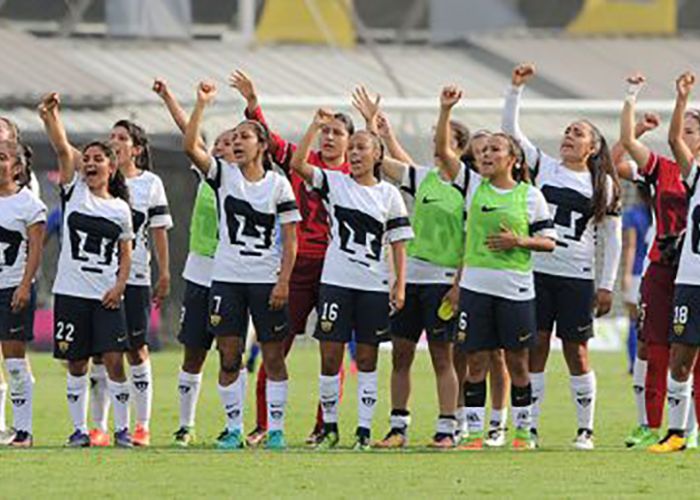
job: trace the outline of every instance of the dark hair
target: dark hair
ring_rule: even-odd
[[[450,120],[450,130],[454,135],[457,142],[457,146],[459,149],[458,153],[465,153],[470,141],[470,130],[466,125],[459,121],[454,120]]]
[[[230,130],[234,130],[241,126],[248,125],[252,126],[259,143],[264,144],[266,147],[263,153],[262,164],[265,171],[272,170],[273,162],[270,152],[270,136],[269,131],[265,125],[256,120],[244,120]]]
[[[594,153],[589,156],[586,163],[592,177],[593,191],[593,197],[592,201],[593,209],[593,217],[596,224],[601,222],[609,212],[619,212],[621,205],[621,188],[618,174],[616,169],[613,165],[611,154],[607,142],[597,127],[587,120],[582,120],[590,129],[593,137],[595,149]],[[607,198],[607,179],[609,176],[612,181],[612,198],[609,204]]]
[[[341,122],[344,126],[349,136],[353,135],[355,132],[355,128],[354,123],[351,117],[345,113],[339,112],[333,113],[333,118]]]
[[[509,152],[516,160],[513,166],[512,175],[513,179],[517,182],[521,182],[530,183],[530,178],[529,169],[524,151],[517,140],[510,135],[502,132],[491,133],[491,137],[498,137],[503,138],[509,143]]]
[[[144,170],[153,170],[153,161],[148,136],[143,128],[130,120],[123,119],[118,121],[114,124],[113,128],[120,127],[124,128],[130,137],[134,145],[141,148],[141,153],[136,157],[134,162],[137,168]]]
[[[123,173],[117,168],[114,173],[110,176],[108,186],[108,191],[111,196],[121,199],[130,204],[129,190]],[[98,147],[108,158],[109,162],[115,164],[116,162],[116,156],[109,144],[98,140],[94,140],[83,146],[82,151],[84,154],[90,147]]]
[[[5,145],[13,151],[14,159],[14,165],[23,166],[22,153],[21,145],[12,139],[7,139],[9,140],[0,141],[0,145]],[[30,178],[26,170],[22,170],[16,172],[13,179],[17,184],[23,187],[28,185]]]

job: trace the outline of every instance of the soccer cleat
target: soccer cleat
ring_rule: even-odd
[[[404,448],[407,444],[407,438],[403,429],[392,428],[388,433],[383,440],[374,443],[373,446],[374,448],[383,449],[393,449]]]
[[[108,433],[96,428],[89,431],[90,442],[90,446],[97,447],[105,447],[110,446],[110,437]]]
[[[307,437],[305,441],[306,445],[316,445],[321,438],[323,434],[323,426],[317,424],[312,431]]]
[[[33,436],[29,432],[20,430],[16,432],[13,440],[9,444],[10,447],[19,448],[29,448],[33,446]]]
[[[272,450],[284,450],[287,446],[283,431],[281,430],[276,430],[268,432],[267,437],[265,444],[265,449]]]
[[[174,445],[181,447],[187,447],[193,444],[195,440],[195,435],[194,428],[186,426],[181,426],[174,434]]]
[[[255,448],[262,444],[265,440],[267,434],[266,430],[260,427],[257,427],[246,436],[246,444],[250,447]]]
[[[313,446],[314,449],[319,450],[327,450],[332,449],[336,447],[339,441],[339,433],[335,430],[324,430],[320,436],[318,440]]]
[[[436,433],[433,438],[433,440],[428,446],[435,449],[451,449],[456,446],[456,442],[453,435],[449,434],[441,433]]]
[[[356,429],[356,440],[354,445],[352,449],[356,451],[365,451],[371,449],[370,440],[370,430],[361,426]]]
[[[655,444],[659,442],[660,438],[658,431],[655,430],[647,429],[644,435],[640,437],[638,443],[631,448],[634,449],[646,449]]]
[[[638,425],[625,439],[625,444],[628,448],[633,447],[639,444],[648,434],[650,432],[648,426],[644,425]]]
[[[120,448],[131,448],[134,446],[133,439],[128,430],[128,429],[124,428],[124,429],[118,431],[114,433],[114,446]]]
[[[131,440],[134,446],[145,447],[150,446],[150,432],[141,425],[137,424],[133,434]]]
[[[697,428],[686,434],[686,449],[694,449],[698,448],[698,433]]]
[[[459,450],[470,451],[476,451],[484,449],[484,444],[483,433],[470,433],[467,437],[463,438],[461,443],[458,447]]]
[[[685,440],[682,435],[674,432],[670,432],[659,442],[649,447],[647,451],[654,453],[668,453],[682,451],[686,448]]]
[[[531,439],[534,443],[535,444],[535,448],[539,448],[540,446],[540,440],[538,432],[539,431],[535,428],[531,428],[530,431]]]
[[[75,448],[90,447],[90,438],[88,434],[79,430],[75,430],[73,434],[70,435],[65,445],[67,447]]]
[[[515,430],[514,438],[511,444],[511,448],[515,450],[526,450],[535,449],[537,446],[537,444],[533,437],[531,430],[521,428]]]
[[[14,440],[15,434],[15,430],[10,428],[2,431],[0,431],[0,446],[4,446],[8,445]]]
[[[484,442],[484,446],[491,448],[497,448],[505,446],[506,442],[506,429],[502,427],[496,427],[498,428],[493,428],[488,431],[487,436]]]
[[[593,433],[590,429],[579,429],[577,435],[572,444],[575,449],[582,450],[594,450]]]
[[[242,436],[240,430],[233,430],[233,431],[226,429],[218,436],[217,441],[217,448],[224,450],[232,450],[243,449],[244,447],[243,437]]]

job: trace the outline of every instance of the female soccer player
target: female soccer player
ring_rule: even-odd
[[[535,74],[534,65],[522,64],[513,69],[512,87],[508,90],[503,115],[503,130],[512,135],[521,145],[531,166],[533,181],[541,190],[553,210],[553,217],[559,238],[553,254],[535,256],[535,276],[538,334],[530,356],[530,367],[534,402],[533,413],[533,437],[537,439],[538,420],[544,396],[546,362],[549,354],[550,339],[555,323],[557,336],[562,340],[564,357],[569,370],[571,394],[576,409],[578,428],[573,444],[576,449],[593,449],[594,412],[596,399],[596,377],[589,364],[587,342],[593,335],[593,310],[598,317],[606,314],[611,310],[613,289],[621,253],[620,186],[605,139],[597,128],[587,120],[576,121],[566,128],[561,144],[559,158],[548,156],[528,140],[519,127],[519,105],[523,87]],[[594,280],[595,270],[596,233],[602,236],[604,247],[603,272],[596,292]]]
[[[286,174],[292,185],[302,218],[297,227],[298,255],[290,280],[290,335],[285,341],[285,351],[288,356],[295,336],[305,332],[308,316],[318,302],[321,274],[330,232],[327,213],[319,194],[307,188],[300,176],[291,170],[289,164],[298,146],[284,139],[274,132],[270,132],[270,153],[274,161]],[[354,131],[353,122],[347,114],[336,113],[333,120],[325,127],[320,136],[318,150],[309,150],[308,162],[321,168],[349,173],[350,167],[347,157],[348,140]],[[230,75],[230,85],[240,93],[247,103],[245,114],[248,119],[256,120],[269,129],[261,108],[253,81],[243,71],[236,71]],[[257,426],[246,438],[249,445],[256,446],[265,438],[267,427],[265,391],[266,383],[266,370],[264,364],[258,372],[256,396],[257,404]],[[315,426],[307,440],[307,444],[314,444],[321,433],[322,415],[319,405]],[[344,371],[341,369],[341,388]]]
[[[189,251],[183,273],[185,281],[185,292],[182,306],[181,327],[178,339],[184,346],[184,358],[178,378],[178,393],[180,401],[180,425],[174,436],[175,445],[184,447],[189,446],[195,439],[195,422],[197,402],[201,388],[203,366],[214,338],[208,327],[209,318],[208,309],[209,292],[215,251],[218,244],[218,232],[216,200],[216,194],[197,168],[192,169],[199,181],[190,224]],[[189,118],[178,102],[165,81],[161,79],[156,79],[152,89],[161,97],[178,128],[184,134]],[[216,139],[211,152],[213,156],[218,157],[231,164],[235,162],[231,140],[233,133],[233,129],[222,132]],[[242,399],[245,399],[245,378],[241,384]],[[241,376],[246,377],[245,370],[241,370]],[[205,148],[203,141],[200,147]]]
[[[697,123],[691,124],[687,119],[686,110],[689,97],[695,82],[695,74],[687,72],[678,77],[676,84],[677,93],[676,102],[669,129],[669,143],[688,190],[688,211],[686,229],[675,282],[673,306],[673,325],[669,335],[671,344],[668,383],[668,433],[659,443],[650,447],[651,452],[664,453],[684,450],[686,443],[684,436],[688,418],[692,389],[697,399],[700,391],[700,378],[696,370],[692,388],[691,381],[700,342],[700,168],[697,161],[700,156],[700,128]],[[684,138],[692,139],[693,148]]]
[[[318,313],[318,322],[314,336],[320,341],[321,371],[319,386],[324,425],[323,432],[317,446],[321,448],[333,448],[338,442],[339,369],[342,363],[344,347],[354,333],[357,344],[358,392],[358,421],[355,450],[369,449],[372,420],[377,400],[377,368],[378,346],[388,333],[390,304],[394,312],[403,309],[405,297],[405,241],[413,237],[405,206],[397,188],[379,179],[383,153],[381,138],[369,131],[360,131],[351,136],[348,152],[351,168],[351,175],[315,167],[307,160],[310,148],[317,135],[332,124],[335,114],[320,108],[302,139],[291,161],[292,168],[321,194],[332,218],[332,236],[323,267]],[[389,286],[389,275],[385,252],[385,243],[390,243],[396,280]]]
[[[443,300],[449,300],[448,293],[459,294],[453,283],[462,259],[464,240],[464,191],[452,183],[461,171],[467,169],[460,160],[469,142],[469,130],[458,122],[450,122],[450,149],[453,153],[449,162],[436,162],[437,168],[415,167],[400,146],[385,115],[378,113],[378,105],[362,87],[353,94],[355,105],[370,125],[377,118],[379,133],[388,147],[391,156],[385,156],[381,172],[389,179],[398,184],[412,206],[411,224],[416,235],[408,244],[406,302],[403,309],[392,316],[390,323],[392,346],[392,361],[390,430],[384,439],[374,445],[379,448],[400,448],[406,445],[410,414],[408,410],[408,400],[410,396],[410,372],[419,338],[425,329],[437,384],[439,411],[436,430],[431,447],[452,448],[455,442],[455,414],[459,385],[453,363],[454,332],[451,321],[441,319],[437,314]],[[455,87],[445,87],[441,95],[442,104],[460,91]],[[463,171],[460,179],[468,179],[473,172]]]
[[[109,392],[114,410],[115,446],[132,447],[129,431],[129,388],[124,371],[123,354],[128,347],[128,335],[122,301],[130,271],[133,240],[132,218],[126,181],[117,167],[117,159],[108,143],[93,141],[84,146],[81,156],[69,143],[58,112],[59,99],[56,93],[44,97],[39,110],[50,140],[59,160],[61,194],[64,207],[63,231],[65,244],[61,248],[54,287],[54,357],[68,361],[67,400],[75,430],[66,443],[72,447],[90,447],[90,439],[87,433],[88,367],[90,356],[100,355],[107,371]]]
[[[209,306],[209,324],[215,336],[220,354],[219,392],[227,419],[226,429],[218,439],[218,446],[223,449],[237,449],[243,447],[242,424],[241,420],[243,403],[240,387],[241,352],[245,342],[250,312],[262,350],[263,361],[268,375],[266,394],[270,426],[266,446],[272,450],[286,447],[283,431],[288,388],[283,341],[289,332],[287,307],[290,277],[296,254],[296,222],[301,219],[291,186],[287,179],[266,167],[269,142],[266,129],[258,122],[247,120],[237,125],[231,138],[235,164],[227,164],[223,160],[210,155],[198,145],[203,111],[216,95],[216,86],[203,81],[198,87],[196,104],[186,128],[184,144],[186,152],[195,165],[205,174],[217,192],[219,215],[219,241],[215,255]],[[280,230],[282,238],[282,250],[275,245]]]
[[[15,141],[1,140],[0,145],[0,239],[4,248],[0,262],[0,307],[2,311],[0,325],[0,343],[8,372],[10,397],[13,408],[13,420],[14,436],[9,445],[15,447],[31,447],[33,443],[32,428],[33,388],[34,382],[26,357],[26,344],[33,339],[33,319],[35,303],[32,291],[32,284],[41,261],[47,211],[45,206],[26,185],[18,182],[18,172],[26,170],[22,163],[22,146]],[[30,175],[21,175],[26,183]],[[22,173],[29,174],[30,170]]]
[[[679,254],[678,243],[680,234],[685,229],[687,210],[687,194],[678,163],[652,151],[637,137],[652,125],[634,127],[635,102],[645,82],[643,75],[635,74],[627,79],[628,87],[621,117],[620,141],[635,163],[621,164],[620,176],[631,181],[641,180],[652,188],[655,234],[648,256],[649,264],[642,279],[640,305],[640,345],[633,375],[639,417],[644,411],[646,422],[639,418],[639,425],[625,441],[627,446],[645,449],[659,440],[659,431],[662,422],[664,401],[666,394],[670,344],[669,339],[672,323],[674,286],[677,270]],[[700,146],[700,120],[689,113],[684,118],[683,135],[684,141],[697,151]],[[646,359],[646,363],[640,362],[639,357]]]

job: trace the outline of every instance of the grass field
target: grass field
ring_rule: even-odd
[[[293,351],[290,364],[291,380],[286,434],[292,448],[285,452],[254,450],[222,453],[211,446],[224,422],[215,387],[216,360],[213,356],[206,372],[198,413],[199,446],[188,450],[170,448],[171,436],[178,423],[176,380],[181,355],[176,351],[156,354],[153,361],[156,385],[152,429],[154,445],[149,449],[126,450],[108,449],[66,450],[61,445],[71,430],[65,398],[65,371],[47,355],[33,355],[32,362],[37,380],[35,392],[35,448],[30,450],[0,450],[0,498],[73,497],[140,498],[245,497],[304,497],[311,498],[495,496],[540,497],[623,497],[649,495],[698,496],[697,469],[700,465],[700,453],[688,452],[667,457],[626,450],[621,442],[634,423],[634,411],[629,378],[624,372],[623,354],[594,354],[599,391],[596,425],[596,451],[574,452],[568,446],[575,432],[574,411],[569,397],[567,376],[557,352],[549,369],[547,393],[541,431],[543,448],[536,451],[431,452],[424,447],[432,435],[436,413],[434,382],[426,352],[418,356],[413,379],[411,447],[403,452],[350,452],[356,412],[356,378],[349,377],[341,410],[341,450],[320,453],[304,449],[303,440],[311,427],[317,394],[318,359],[315,347],[308,344]],[[387,431],[389,403],[388,382],[390,358],[384,353],[380,363],[380,398],[373,431],[375,438]],[[253,387],[249,383],[246,428],[253,428]]]

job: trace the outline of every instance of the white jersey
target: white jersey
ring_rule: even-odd
[[[387,244],[413,238],[413,234],[405,205],[397,188],[383,180],[372,186],[359,185],[351,176],[339,172],[315,168],[312,186],[319,191],[326,205],[330,219],[331,233],[331,241],[325,256],[321,280],[322,283],[354,289],[386,292],[389,288],[389,269],[387,261]]]
[[[153,228],[161,228],[170,229],[173,224],[164,187],[160,177],[149,171],[144,171],[137,175],[126,180],[129,191],[133,220],[133,228],[135,236],[130,275],[127,283],[130,285],[151,286],[151,252],[149,238],[149,230]]]
[[[481,267],[472,267],[465,265],[463,271],[460,282],[460,287],[476,292],[516,301],[530,300],[535,299],[534,276],[532,271],[523,272],[510,269],[496,269]],[[558,235],[553,226],[551,213],[548,204],[541,191],[532,185],[528,185],[527,200],[527,217],[531,235],[546,237],[558,241]],[[481,182],[470,182],[467,188],[465,203],[468,218],[474,196]],[[495,192],[503,194],[508,193],[509,191],[490,186]],[[537,252],[532,252],[535,256]]]
[[[681,253],[679,266],[675,283],[685,285],[700,286],[700,169],[695,161],[685,182],[688,187],[689,206],[686,231]]]
[[[93,195],[82,177],[76,173],[72,181],[61,187],[61,195],[64,206],[63,215],[63,237],[56,276],[52,293],[70,296],[101,300],[105,293],[115,285],[119,266],[118,250],[120,241],[133,239],[132,214],[128,203],[118,198],[102,198]]]
[[[456,275],[456,269],[443,266],[407,255],[406,274],[406,282],[412,284],[452,284]],[[419,187],[429,173],[435,169],[434,167],[409,166],[405,170],[400,185],[400,191],[406,204],[409,214],[413,212]],[[471,182],[478,183],[482,179],[479,175],[468,168],[465,164],[461,163],[458,175],[451,183],[440,178],[444,185],[451,185],[464,195],[467,185]]]
[[[187,256],[185,266],[182,275],[182,277],[186,280],[201,286],[209,288],[211,286],[212,278],[212,274],[214,266],[214,258],[200,255],[194,252],[189,252]]]
[[[247,180],[235,163],[230,165],[218,158],[212,158],[208,176],[209,181],[217,192],[220,218],[219,223],[219,241],[214,260],[212,280],[233,283],[276,283],[281,262],[282,250],[277,241],[281,225],[301,221],[291,184],[284,176],[274,171],[267,171],[261,180],[253,182]]]
[[[21,189],[16,193],[10,196],[0,197],[0,289],[14,288],[21,283],[25,270],[28,246],[28,227],[38,223],[45,223],[47,219],[47,207],[26,187]]]

